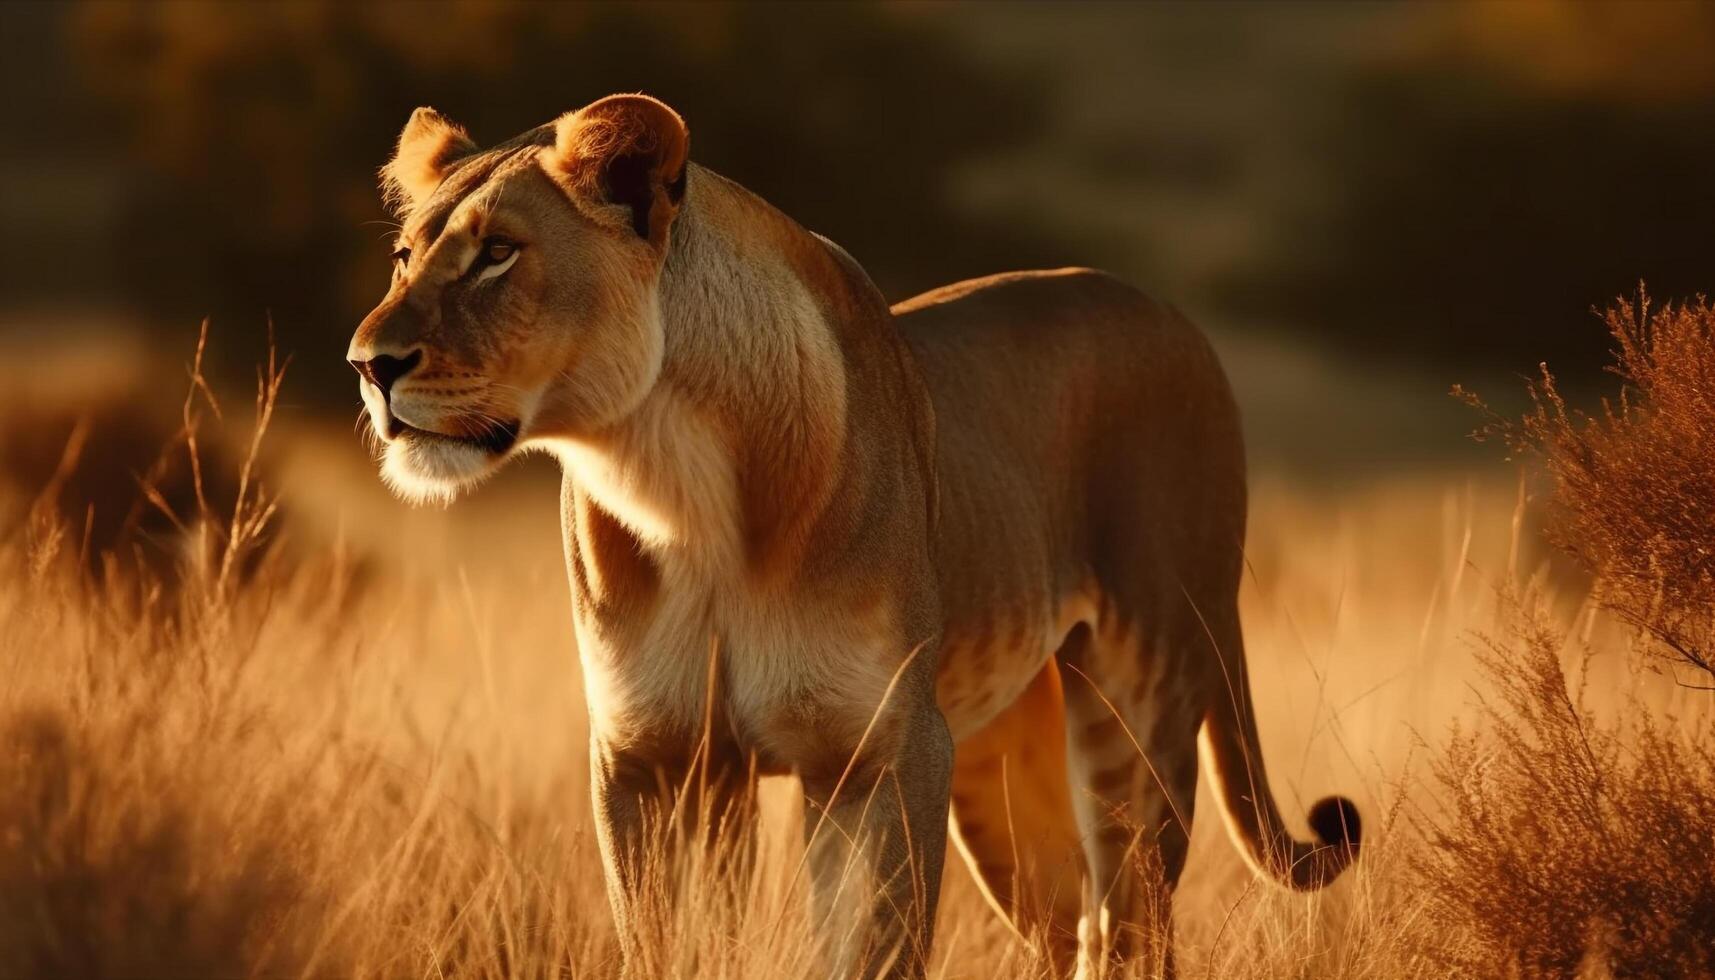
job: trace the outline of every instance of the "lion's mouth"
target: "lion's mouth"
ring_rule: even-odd
[[[389,440],[406,439],[440,442],[474,447],[495,455],[502,455],[512,448],[518,438],[520,423],[515,421],[486,420],[474,423],[470,432],[456,435],[433,431],[416,427],[404,422],[395,415],[389,414],[386,435]]]

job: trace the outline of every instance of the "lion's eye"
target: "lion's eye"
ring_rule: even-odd
[[[410,249],[402,247],[396,250],[392,253],[391,257],[396,267],[402,270],[408,263],[411,253]]]
[[[469,271],[478,280],[489,279],[500,275],[510,268],[520,251],[520,247],[516,242],[496,237],[491,237],[483,240],[478,254]]]

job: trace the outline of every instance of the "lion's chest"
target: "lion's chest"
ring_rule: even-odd
[[[580,611],[579,643],[592,730],[597,737],[673,755],[694,750],[709,717],[713,738],[756,758],[761,768],[780,771],[824,764],[824,755],[848,753],[879,703],[904,652],[890,649],[886,617],[799,600],[789,601],[748,593],[742,586],[693,580],[665,583],[644,622],[631,622],[624,631],[600,630]]]

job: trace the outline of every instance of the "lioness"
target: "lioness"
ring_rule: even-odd
[[[430,108],[413,113],[383,178],[403,217],[390,292],[357,330],[348,353],[384,451],[383,478],[409,500],[449,500],[524,448],[541,447],[563,463],[563,532],[591,727],[593,791],[611,901],[629,963],[646,952],[632,925],[645,875],[645,815],[698,767],[714,791],[740,800],[755,773],[796,773],[806,798],[817,917],[837,975],[920,975],[930,944],[947,824],[994,906],[1022,931],[1047,935],[1088,969],[1159,940],[1153,923],[1184,864],[1200,748],[1232,835],[1254,867],[1297,889],[1324,885],[1355,856],[1358,814],[1346,799],[1324,799],[1309,814],[1318,845],[1293,840],[1267,790],[1250,703],[1236,602],[1246,515],[1244,463],[1236,406],[1212,349],[1184,318],[1101,273],[1078,269],[1010,274],[947,287],[890,308],[854,259],[735,184],[688,161],[688,130],[673,109],[645,96],[608,97],[486,151]],[[1163,887],[1132,870],[1140,847],[1159,851]]]

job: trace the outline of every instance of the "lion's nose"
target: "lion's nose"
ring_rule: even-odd
[[[421,362],[422,354],[419,348],[402,357],[384,354],[379,354],[367,360],[359,360],[353,359],[348,361],[359,374],[376,386],[385,398],[390,394],[390,389],[397,380],[411,371]]]

